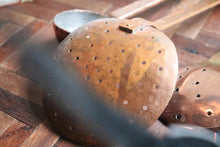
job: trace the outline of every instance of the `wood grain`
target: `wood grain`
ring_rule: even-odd
[[[175,13],[172,13],[168,15],[167,16],[155,21],[155,23],[156,23],[161,26],[160,28],[161,30],[165,30],[169,29],[178,24],[186,20],[203,12],[210,9],[219,4],[220,4],[220,1],[218,0],[203,0],[195,1],[193,4],[192,1],[187,0],[189,1],[185,3],[186,6],[181,5],[183,4],[181,2],[180,4],[180,8],[182,8],[178,11],[175,11]]]
[[[34,4],[41,6],[45,6],[43,7],[49,8],[55,11],[57,12],[55,13],[58,13],[62,11],[67,10],[75,9],[75,7],[65,3],[52,0],[38,0],[34,2],[36,3]]]
[[[204,29],[211,32],[216,33],[219,35],[220,35],[220,6],[218,6],[207,21],[206,24],[205,24],[203,29]]]
[[[97,12],[101,14],[103,14],[109,9],[112,7],[112,4],[101,1],[91,0],[93,1],[89,0],[80,0],[82,1],[76,0],[56,0],[54,1],[60,2],[71,5],[71,6],[83,9],[86,9],[91,10]]]
[[[179,64],[179,68],[183,67],[184,66],[191,65],[196,63],[200,63],[208,60],[208,58],[202,57],[204,56],[194,54],[189,52],[185,50],[179,49],[177,47],[178,60]]]
[[[0,112],[0,135],[15,121],[15,119],[10,116],[6,114],[1,111]]]
[[[57,141],[59,139],[59,135],[58,135],[53,131],[51,126],[50,125],[48,121],[46,121],[40,125],[30,136],[21,146],[22,147],[49,147],[54,145]]]
[[[191,39],[195,39],[198,34],[206,22],[209,17],[212,13],[213,9],[209,10],[207,12],[203,12],[203,13],[190,19],[185,21],[186,22],[180,23],[182,24],[178,27],[181,28],[177,30],[176,34],[181,35],[187,37]]]
[[[17,12],[13,10],[6,8],[1,8],[0,11],[0,19],[14,23],[20,25],[24,26],[31,22],[35,19],[35,17],[24,14],[20,12]]]
[[[11,54],[15,51],[22,53],[22,48],[26,41],[37,32],[44,26],[46,25],[45,22],[40,21],[36,20],[35,20],[26,26],[11,38],[1,47],[0,48],[0,62],[4,62],[0,65],[1,66],[5,68],[9,69],[13,71],[16,71],[17,68],[19,68],[19,62],[15,55],[9,56]]]
[[[53,10],[43,6],[44,5],[38,6],[40,5],[35,5],[35,2],[31,3],[24,3],[21,5],[14,5],[9,8],[15,10],[13,11],[21,12],[27,15],[30,15],[39,19],[47,20],[47,21],[52,19],[55,15],[57,12]]]
[[[27,137],[32,133],[33,129],[33,127],[26,125],[18,121],[15,121],[0,137],[0,143],[2,147],[15,147],[20,146]]]
[[[45,115],[43,110],[42,107],[18,96],[14,95],[8,91],[4,90],[0,88],[0,111],[2,111],[26,124],[31,125],[29,126],[35,127],[39,124],[45,119]]]
[[[149,0],[140,0],[136,1],[125,6],[115,10],[109,14],[111,15],[111,16],[122,19],[129,18],[133,16],[149,9],[165,1],[166,0],[153,0],[155,1]]]
[[[0,35],[1,33],[0,38],[0,46],[4,43],[17,32],[22,28],[22,26],[12,23],[8,22],[8,23],[4,25],[4,26],[0,28]]]
[[[2,68],[0,68],[0,77],[3,77],[1,78],[0,79],[0,87],[4,89],[8,90],[13,94],[22,97],[22,98],[39,105],[42,105],[42,94],[41,89],[38,85],[34,83],[30,80],[18,75],[19,74],[14,73]]]
[[[146,19],[150,21],[154,21],[165,16],[170,13],[170,12],[175,6],[177,2],[177,0],[171,0],[173,1],[168,1],[159,5],[154,7],[147,11],[145,11],[139,14],[134,16],[135,17],[140,17]]]
[[[118,1],[114,0],[98,0],[96,1],[100,1],[112,4],[115,8],[119,8],[129,4],[130,3],[135,2],[133,1],[138,1],[136,0],[116,0]]]
[[[172,38],[172,40],[177,48],[180,49],[182,49],[194,54],[197,54],[205,57],[208,58],[212,57],[216,52],[216,49],[211,48],[204,45],[199,42],[196,41],[188,38],[177,35],[174,35]]]
[[[72,144],[74,143],[63,138],[60,138],[53,147],[80,147],[80,145]]]
[[[201,30],[197,37],[194,39],[199,42],[200,42],[200,43],[212,48],[216,48],[218,51],[220,48],[220,34],[218,34],[214,32],[210,32],[205,30]]]

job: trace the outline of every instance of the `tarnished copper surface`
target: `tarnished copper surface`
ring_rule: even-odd
[[[163,113],[161,117],[163,119],[169,123],[180,123],[196,125],[215,130],[219,130],[220,126],[220,90],[219,92],[220,84],[220,65],[219,54],[218,54],[212,58],[207,62],[183,68],[179,74],[177,83],[176,88],[171,100]]]
[[[142,120],[146,127],[154,122],[161,114],[167,105],[170,99],[176,83],[178,68],[177,56],[175,48],[171,40],[160,31],[153,27],[150,24],[143,27],[135,27],[137,30],[133,33],[125,31],[118,26],[125,23],[129,26],[135,25],[133,20],[123,20],[112,18],[106,18],[93,21],[78,29],[66,38],[61,44],[55,53],[54,58],[57,62],[61,63],[70,71],[75,71],[81,75],[81,79],[85,81],[90,85],[92,89],[103,97],[104,101],[110,103],[123,109],[134,117]],[[44,102],[46,110],[53,123],[63,135],[75,141],[87,144],[97,144],[92,133],[84,133],[80,128],[87,128],[81,123],[84,121],[78,120],[70,122],[70,118],[66,118],[64,113],[63,115],[45,96]],[[141,19],[136,19],[140,24],[142,26],[142,23],[147,23]]]

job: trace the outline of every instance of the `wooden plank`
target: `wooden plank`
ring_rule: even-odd
[[[217,50],[206,46],[202,44],[201,43],[182,36],[176,35],[174,35],[171,40],[174,42],[175,46],[179,49],[185,50],[189,52],[194,54],[203,56],[207,58],[209,58],[213,56],[213,55],[217,53]]]
[[[59,135],[58,135],[54,132],[52,127],[50,125],[48,121],[46,121],[40,125],[31,135],[26,141],[25,139],[25,142],[20,146],[23,147],[50,147],[54,145],[57,141],[59,139]]]
[[[208,60],[208,58],[202,57],[204,56],[194,54],[189,52],[185,50],[179,49],[177,47],[177,52],[178,58],[179,68],[180,68],[184,66],[191,65],[196,63],[200,63]]]
[[[35,127],[39,125],[44,119],[45,121],[45,115],[43,110],[40,106],[25,99],[15,95],[6,90],[0,88],[0,111],[2,111],[15,118],[33,127]],[[27,90],[28,92],[28,89]]]
[[[175,9],[176,4],[176,0],[171,0],[173,1],[168,1],[165,3],[159,4],[161,5],[156,6],[151,9],[147,11],[145,11],[139,14],[134,16],[135,17],[140,17],[145,19],[149,21],[154,21],[165,16],[170,13],[170,12],[174,7]]]
[[[79,145],[77,145],[72,142],[67,140],[63,138],[60,138],[53,147],[82,147]]]
[[[216,48],[218,50],[219,50],[220,44],[220,34],[218,34],[214,32],[210,32],[205,30],[201,30],[199,34],[198,35],[195,40],[209,47]]]
[[[180,11],[175,11],[175,13],[171,13],[171,14],[167,16],[155,21],[160,27],[161,30],[167,30],[176,25],[188,19],[201,13],[210,9],[219,4],[220,4],[220,0],[201,0],[193,2],[191,0],[187,0],[185,5],[187,6],[182,5],[182,3],[180,3],[180,7],[183,8],[178,10]]]
[[[33,3],[27,3],[11,6],[10,5],[10,9],[12,9],[18,12],[25,13],[23,14],[30,15],[39,19],[47,20],[48,21],[52,19],[55,15],[58,12],[48,8],[41,5],[36,5],[35,2],[31,2]]]
[[[18,121],[15,121],[0,137],[0,143],[2,147],[16,147],[20,146],[27,137],[32,133],[33,129],[33,127],[26,125]]]
[[[14,73],[2,68],[0,68],[0,87],[9,91],[13,94],[18,96],[22,98],[30,101],[36,103],[34,104],[42,105],[42,92],[40,87],[36,84],[31,81],[30,80],[18,75],[19,74]]]
[[[59,2],[52,0],[36,0],[34,4],[41,6],[43,6],[51,9],[55,11],[57,12],[55,13],[58,13],[62,11],[67,10],[75,9],[75,7],[71,6],[71,5],[60,2]]]
[[[179,28],[176,34],[181,35],[187,37],[191,39],[195,39],[198,34],[209,17],[212,13],[213,9],[209,10],[207,12],[203,12],[203,13],[188,20],[180,24],[182,25],[179,26],[180,30]]]
[[[16,34],[10,39],[1,47],[0,48],[0,62],[4,62],[0,64],[3,67],[11,70],[14,71],[20,67],[16,67],[19,62],[18,61],[16,57],[17,56],[11,55],[13,56],[8,56],[11,54],[15,51],[20,52],[20,51],[22,47],[26,41],[27,40],[33,35],[37,32],[44,26],[45,26],[45,22],[40,21],[36,20],[30,23],[30,24],[26,26],[20,31]],[[7,59],[6,60],[6,61],[3,60]],[[13,63],[14,63],[16,64],[14,65]],[[14,62],[12,61],[16,61]]]
[[[3,46],[1,45],[11,37],[22,28],[22,26],[12,23],[8,22],[8,23],[4,25],[4,26],[0,28],[0,35],[1,33],[0,38],[0,46]]]
[[[68,4],[77,8],[84,9],[92,10],[93,11],[97,12],[101,14],[103,14],[107,11],[112,7],[112,4],[111,3],[107,3],[102,1],[92,0],[93,1],[89,0],[53,0],[55,1],[63,3]]]
[[[18,12],[15,11],[7,8],[1,8],[0,11],[0,19],[4,20],[17,24],[24,26],[33,21],[35,18],[31,16]]]
[[[112,4],[115,8],[119,8],[127,5],[130,3],[137,1],[138,0],[98,0],[96,1],[100,1]]]
[[[218,34],[220,34],[220,6],[218,6],[214,11],[210,17],[207,21],[206,24],[205,24],[203,29],[207,31],[212,32]]]
[[[15,119],[8,115],[0,111],[0,136],[6,129],[7,131],[7,129],[15,120]]]
[[[165,1],[166,0],[153,0],[155,1],[149,0],[140,0],[136,1],[125,6],[115,10],[109,14],[111,15],[111,16],[122,19],[129,18],[144,11],[153,7],[160,4],[161,3]]]

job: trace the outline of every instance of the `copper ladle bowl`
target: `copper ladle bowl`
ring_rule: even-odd
[[[74,31],[81,26],[84,25],[89,22],[93,20],[99,19],[105,17],[95,12],[89,11],[90,10],[73,9],[75,10],[70,10],[64,11],[60,13],[57,14],[54,18],[53,24],[57,39],[60,42],[66,38],[70,33]]]

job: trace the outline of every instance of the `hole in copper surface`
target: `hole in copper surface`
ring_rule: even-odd
[[[156,88],[157,89],[161,88],[157,85]]]
[[[89,80],[90,78],[90,76],[88,76],[84,79]]]
[[[176,87],[175,92],[178,92],[179,90],[179,88],[177,88]]]
[[[96,72],[99,72],[99,69],[96,69]]]
[[[160,50],[158,50],[158,54],[162,53],[162,51]]]
[[[98,81],[99,83],[103,83],[101,82],[104,80],[100,79]]]
[[[189,70],[188,66],[187,68],[186,66],[185,70]]]
[[[207,115],[210,116],[212,115],[212,112],[211,111],[207,111]]]
[[[200,83],[197,81],[194,83],[197,85]]]
[[[69,39],[72,40],[72,37]]]
[[[72,49],[69,49],[68,52],[71,53],[72,51]]]
[[[180,78],[178,79],[182,78],[181,74],[178,78]]]
[[[206,71],[205,67],[203,70],[202,68],[202,71]]]
[[[208,117],[215,115],[215,114],[211,109],[207,109],[209,110],[206,110],[206,113]]]
[[[109,33],[109,30],[105,30],[105,33]]]
[[[83,67],[87,69],[88,67],[88,65],[86,65]]]
[[[123,53],[126,51],[123,49],[120,51]]]
[[[104,22],[104,24],[108,24],[108,22]]]
[[[197,94],[196,97],[199,98],[202,96],[199,94]]]
[[[95,45],[93,44],[88,45],[91,47],[92,47]]]
[[[145,65],[146,63],[146,61],[142,61],[142,64]]]
[[[110,59],[110,57],[106,57],[106,61],[109,61]]]
[[[92,58],[94,59],[92,60],[97,60],[97,56],[96,56]]]
[[[153,35],[151,38],[152,39],[154,39]]]
[[[135,45],[139,48],[141,45],[142,44],[139,44]]]
[[[177,120],[181,120],[183,118],[182,115],[178,114],[176,114],[175,119]]]
[[[79,57],[74,58],[77,60],[79,60]]]
[[[163,68],[161,67],[159,67],[159,71],[163,71]]]
[[[113,73],[113,70],[109,70],[109,73]]]

